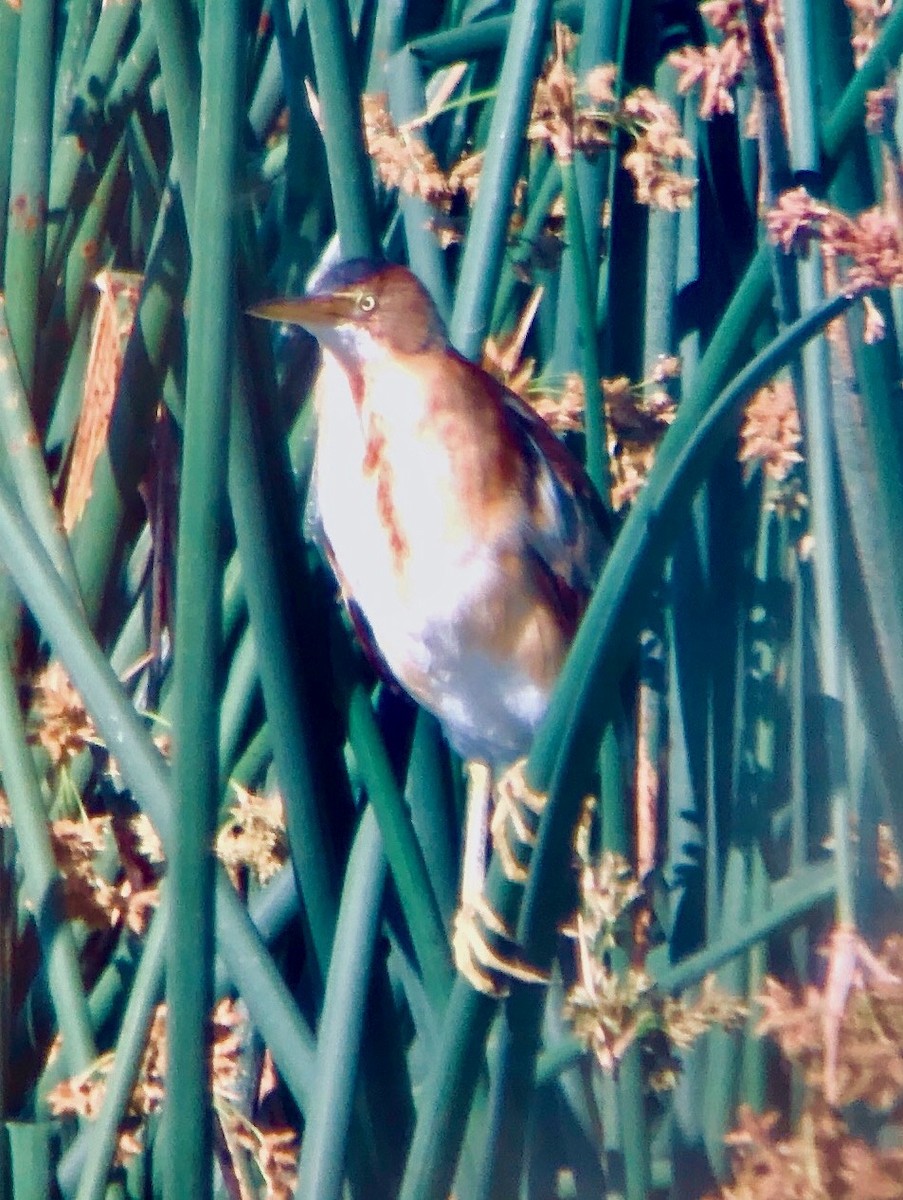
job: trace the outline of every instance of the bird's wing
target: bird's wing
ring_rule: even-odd
[[[529,545],[558,584],[574,591],[581,609],[595,583],[610,546],[610,525],[607,512],[586,472],[540,416],[515,394],[504,388],[504,407],[513,433],[522,445],[532,473],[533,497],[531,526],[527,533]]]

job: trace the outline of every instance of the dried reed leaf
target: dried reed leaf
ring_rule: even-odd
[[[95,279],[98,295],[85,380],[82,408],[72,447],[63,506],[63,525],[69,533],[79,521],[92,492],[94,468],[106,440],[124,359],[125,348],[133,327],[142,277],[133,273],[104,269]]]

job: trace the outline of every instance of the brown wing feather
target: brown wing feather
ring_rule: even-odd
[[[520,444],[530,469],[533,525],[528,534],[530,547],[551,573],[556,591],[567,606],[567,592],[574,592],[581,611],[595,583],[610,546],[611,538],[608,515],[594,486],[583,468],[541,417],[514,393],[499,384],[498,389],[511,432]]]

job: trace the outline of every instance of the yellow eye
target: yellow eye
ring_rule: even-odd
[[[363,313],[367,314],[373,311],[376,306],[376,298],[372,293],[362,292],[357,296],[357,308]]]

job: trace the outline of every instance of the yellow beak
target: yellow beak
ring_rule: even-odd
[[[285,297],[268,300],[252,306],[247,310],[250,315],[272,321],[302,326],[309,329],[327,326],[334,326],[351,318],[353,311],[353,303],[345,295],[327,294],[321,296]]]

